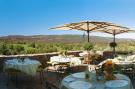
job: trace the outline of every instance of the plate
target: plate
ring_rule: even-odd
[[[112,81],[108,81],[105,83],[106,87],[110,87],[114,88],[123,87],[128,85],[128,81],[126,80],[110,80]]]
[[[69,83],[75,80],[76,79],[69,77],[67,77],[63,80],[68,83]]]
[[[82,81],[75,81],[73,82],[72,82],[68,85],[73,89],[88,89],[92,88],[92,84],[88,82]]]
[[[83,72],[79,73],[72,74],[73,77],[80,78],[85,78],[85,73]]]

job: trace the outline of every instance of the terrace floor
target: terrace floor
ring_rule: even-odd
[[[45,81],[47,80],[51,83],[57,87],[59,87],[59,83],[57,78],[55,74],[53,73],[47,73],[43,74],[45,75],[45,80],[44,79],[43,83],[41,83],[40,78],[38,73],[37,75],[32,77],[27,75],[21,74],[22,75],[18,75],[17,79],[17,83],[15,80],[15,76],[13,79],[13,77],[8,81],[8,80],[7,74],[1,73],[0,74],[0,89],[47,89],[46,86],[46,85]],[[10,82],[8,83],[6,82]]]
[[[54,85],[58,87],[59,85],[59,83],[58,78],[57,78],[55,73],[46,73],[45,71],[44,76],[45,74],[45,79],[41,85],[41,83],[40,78],[38,74],[35,76],[31,77],[27,75],[22,74],[17,76],[18,80],[17,83],[16,83],[14,78],[10,80],[8,85],[7,86],[8,79],[7,74],[3,73],[0,73],[0,89],[47,89],[46,86],[45,80],[46,81],[47,80],[53,84]],[[134,87],[134,89],[135,89],[135,80],[133,79],[132,78],[132,83]]]

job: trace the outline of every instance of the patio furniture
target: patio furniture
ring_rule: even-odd
[[[66,56],[68,57],[60,56],[53,56],[50,58],[50,62],[52,65],[62,63],[70,63],[70,65],[80,65],[81,63],[81,61],[79,57],[74,57]]]
[[[39,72],[40,81],[41,79],[41,84],[43,84],[44,78],[44,72],[46,67],[42,65],[40,65],[37,70],[38,74]]]
[[[4,66],[4,70],[8,75],[8,83],[11,76],[15,77],[16,87],[17,85],[18,75],[23,73],[32,76],[30,77],[31,79],[33,75],[34,77],[35,76],[38,70],[38,67],[41,65],[40,62],[39,62],[35,60],[31,60],[27,58],[23,59],[25,60],[15,59],[5,61]]]
[[[94,71],[89,73],[90,78],[89,79],[85,79],[85,72],[75,73],[68,76],[63,79],[61,83],[60,89],[133,89],[132,83],[131,83],[130,79],[126,76],[122,74],[115,74],[115,75],[117,79],[115,80],[106,81],[104,78],[101,78],[98,82],[96,79],[96,75]]]
[[[123,68],[121,69],[121,73],[125,74],[126,75],[132,80],[134,80],[135,78],[135,68],[133,67],[129,67],[127,68]]]
[[[7,60],[4,65],[4,70],[10,68],[18,70],[29,75],[33,75],[32,76],[36,75],[36,74],[38,67],[42,64],[36,60],[24,59],[24,61],[17,59],[13,59],[11,60]]]
[[[68,75],[69,75],[69,73],[68,69],[70,66],[70,64],[68,63],[59,63],[58,65],[57,63],[56,75],[58,79],[59,83],[60,83],[63,78]]]
[[[49,81],[46,81],[45,84],[45,88],[48,89],[61,89]]]
[[[80,72],[81,72],[85,71],[88,67],[88,65],[86,64],[82,64],[80,65],[67,67],[69,68],[67,70],[69,74]]]
[[[7,69],[5,69],[4,72],[7,73],[8,78],[7,85],[8,87],[11,76],[14,76],[15,78],[15,82],[17,87],[18,74],[20,74],[22,72],[16,69],[10,68]]]

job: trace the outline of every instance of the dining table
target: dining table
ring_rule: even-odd
[[[32,60],[28,58],[23,59],[23,60],[15,58],[13,59],[12,59],[5,61],[4,66],[4,70],[11,68],[14,69],[18,70],[29,75],[33,75],[32,76],[36,75],[36,74],[38,67],[42,64],[40,62],[36,60]]]
[[[94,71],[92,71],[87,74],[89,74],[89,78],[86,79],[86,72],[80,72],[69,75],[64,78],[63,79],[60,86],[60,89],[133,89],[133,87],[130,79],[126,75],[120,74],[115,74],[116,78],[115,80],[106,80],[103,76],[99,79],[101,80],[97,80],[96,76],[96,72]]]
[[[79,57],[74,57],[66,56],[62,56],[58,55],[60,56],[54,56],[50,57],[50,63],[52,63],[52,65],[64,63],[69,63],[71,65],[80,65],[81,63],[81,61]]]

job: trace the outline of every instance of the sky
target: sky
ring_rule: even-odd
[[[65,31],[51,30],[47,30],[52,27],[53,27],[67,23],[74,22],[87,21],[85,20],[94,21],[102,21],[115,23],[124,26],[128,27],[135,30],[135,0],[0,0],[0,36],[15,35],[40,35],[67,34],[84,34],[84,32],[80,31]],[[125,34],[119,35],[116,37],[127,38],[131,38],[135,39],[135,33],[127,33]],[[100,33],[90,33],[90,35],[103,36],[110,36],[111,38],[111,35]]]

